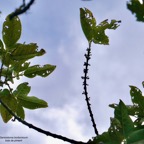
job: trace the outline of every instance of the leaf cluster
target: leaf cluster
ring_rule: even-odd
[[[95,44],[99,44],[108,45],[109,43],[109,39],[105,32],[108,29],[114,29],[114,30],[120,25],[118,24],[122,21],[111,20],[110,24],[107,19],[103,21],[99,24],[97,25],[96,19],[94,17],[92,13],[89,9],[85,8],[80,8],[80,16],[81,26],[84,33],[88,42],[94,42]]]
[[[121,99],[119,103],[120,104],[114,104],[108,105],[113,108],[114,108],[114,118],[110,118],[110,126],[107,132],[105,132],[98,136],[93,139],[93,141],[90,141],[90,144],[101,144],[99,143],[108,144],[121,144],[122,142],[125,144],[140,144],[144,143],[144,124],[143,126],[144,118],[144,97],[142,94],[141,90],[134,86],[130,86],[130,94],[133,105],[125,105],[123,101]]]
[[[37,44],[35,43],[25,44],[27,43],[17,43],[20,38],[22,30],[21,22],[18,16],[13,17],[12,19],[10,18],[11,14],[6,17],[4,24],[3,22],[2,35],[2,40],[0,40],[0,58],[1,62],[0,75],[0,87],[1,85],[0,94],[0,100],[4,102],[17,116],[23,119],[25,118],[25,115],[24,108],[30,109],[45,108],[48,106],[47,102],[34,96],[28,96],[29,93],[31,89],[27,82],[26,82],[19,84],[15,90],[11,88],[11,85],[14,84],[14,80],[16,79],[20,80],[20,77],[24,76],[29,78],[33,78],[37,76],[46,77],[52,73],[56,67],[56,66],[48,64],[41,66],[37,64],[38,65],[31,65],[29,60],[37,56],[42,56],[46,53],[44,49],[39,50]],[[8,122],[12,117],[12,116],[1,104],[0,107],[0,113],[4,122]]]
[[[127,3],[127,8],[133,13],[131,14],[135,14],[137,21],[139,21],[144,22],[144,3],[141,4],[139,0],[129,0],[131,1]]]

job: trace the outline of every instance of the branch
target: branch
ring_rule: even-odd
[[[12,113],[12,110],[4,103],[3,102],[0,98],[0,102],[5,109],[14,117],[14,121],[16,119],[21,123],[29,127],[30,128],[31,128],[39,132],[40,133],[42,133],[48,136],[50,136],[54,138],[57,138],[64,141],[74,144],[87,144],[87,143],[79,141],[78,141],[71,139],[68,138],[63,136],[52,133],[48,131],[46,131],[40,128],[35,126],[30,123],[27,122],[23,120],[17,116],[16,115],[13,111]]]
[[[88,74],[88,69],[89,71],[88,66],[90,66],[89,61],[91,58],[91,42],[89,42],[89,47],[87,49],[87,53],[84,55],[86,59],[86,62],[84,62],[84,67],[85,67],[83,71],[84,72],[84,76],[80,77],[84,80],[83,82],[83,86],[84,90],[82,94],[86,95],[85,96],[85,98],[87,105],[90,116],[94,130],[96,135],[100,135],[98,133],[97,127],[96,129],[96,124],[94,118],[91,108],[90,103],[90,97],[88,97],[88,93],[87,88],[88,84],[87,83],[87,79],[89,79]]]
[[[3,63],[1,64],[0,73],[0,81],[1,79],[2,71],[3,67]]]
[[[23,4],[17,9],[14,11],[16,12],[14,12],[10,15],[10,19],[14,18],[14,17],[24,13],[29,9],[30,9],[31,5],[33,4],[35,0],[30,0],[30,1],[26,6],[25,1],[26,0],[23,0]]]

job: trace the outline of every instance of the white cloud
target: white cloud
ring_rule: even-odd
[[[121,1],[112,3],[100,2],[77,2],[77,0],[71,1],[70,5],[68,1],[61,0],[60,2],[53,1],[45,2],[37,1],[30,11],[32,13],[22,16],[24,27],[23,39],[30,42],[36,39],[38,44],[40,43],[47,48],[47,55],[45,56],[43,61],[49,62],[57,64],[57,68],[53,74],[46,81],[39,78],[33,81],[28,79],[32,86],[32,93],[36,94],[39,98],[43,97],[48,100],[50,107],[47,109],[32,111],[26,110],[26,119],[38,126],[46,130],[49,130],[55,133],[64,135],[70,138],[86,141],[93,136],[93,130],[91,127],[88,113],[84,112],[87,110],[83,96],[81,95],[82,91],[82,83],[81,78],[83,67],[84,54],[87,47],[87,42],[80,26],[78,8],[81,4],[86,7],[88,6],[94,13],[97,18],[98,23],[102,20],[108,18],[112,19],[115,18],[122,19],[122,23],[118,30],[111,32],[107,32],[110,37],[110,46],[102,48],[104,46],[93,45],[92,50],[92,58],[91,60],[89,88],[94,112],[94,116],[96,116],[98,128],[102,131],[105,130],[109,122],[110,112],[108,106],[109,102],[112,103],[120,98],[125,99],[125,102],[128,102],[129,96],[129,90],[128,85],[135,83],[137,84],[143,77],[142,62],[144,62],[142,53],[143,49],[143,36],[141,36],[143,24],[136,24],[134,17],[125,8],[126,3]],[[27,143],[60,144],[65,144],[65,142],[57,140],[34,131],[16,122],[11,124],[7,125],[3,125],[4,128],[9,127],[9,132],[5,135],[29,135],[29,139]],[[139,36],[141,37],[141,41],[136,38]],[[36,62],[43,62],[38,59]]]
[[[90,137],[87,137],[91,135],[89,134],[86,135],[84,134],[86,130],[85,128],[87,127],[83,120],[82,122],[81,120],[84,111],[82,106],[79,106],[79,104],[75,102],[76,103],[67,104],[60,108],[49,108],[49,110],[47,112],[41,113],[41,117],[46,121],[48,121],[54,126],[51,128],[59,134],[64,135],[72,139],[87,141]],[[49,125],[49,124],[50,123],[46,124]]]
[[[44,110],[39,110],[42,112],[34,111],[32,116],[30,112],[27,113],[28,118],[28,122],[29,122],[36,126],[40,127],[45,130],[50,131],[50,132],[65,136],[66,137],[79,141],[87,141],[92,137],[90,132],[86,134],[86,129],[87,127],[85,122],[80,120],[82,119],[84,113],[83,108],[83,107],[78,105],[77,103],[74,103],[65,105],[61,108],[52,108],[48,110],[42,111]],[[4,136],[11,136],[16,137],[14,136],[28,137],[27,139],[23,139],[22,144],[33,142],[47,144],[48,142],[51,144],[66,144],[66,142],[47,136],[27,127],[16,121],[17,122],[9,122],[8,127],[9,125],[9,130],[5,133],[1,134]],[[37,118],[40,117],[40,119]]]

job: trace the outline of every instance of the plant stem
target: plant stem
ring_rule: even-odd
[[[16,115],[13,111],[12,113],[12,110],[4,103],[3,102],[0,98],[0,102],[5,109],[13,116],[14,116],[14,121],[16,119],[21,123],[29,127],[30,128],[34,129],[35,130],[48,136],[49,136],[60,139],[61,140],[74,144],[87,144],[87,142],[75,141],[77,140],[70,139],[66,137],[52,133],[48,131],[42,129],[33,125],[32,124],[27,122],[23,120],[17,116]]]
[[[89,71],[88,66],[90,66],[89,61],[91,58],[91,42],[89,42],[89,47],[87,49],[87,53],[83,56],[85,56],[86,60],[84,63],[84,68],[83,73],[84,71],[84,76],[82,76],[83,82],[83,86],[84,90],[82,94],[86,95],[85,96],[85,98],[87,105],[91,120],[94,130],[96,135],[100,135],[98,133],[97,127],[96,129],[96,125],[93,114],[91,109],[90,98],[88,95],[87,86],[88,86],[87,81],[89,79],[88,74],[88,69]]]

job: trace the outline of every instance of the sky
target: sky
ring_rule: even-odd
[[[106,46],[92,44],[92,57],[90,61],[91,66],[89,69],[89,74],[90,80],[88,81],[89,85],[88,89],[91,102],[92,109],[99,133],[102,133],[107,130],[110,125],[110,117],[113,117],[113,110],[107,105],[114,103],[119,103],[120,98],[125,104],[131,104],[129,90],[130,90],[129,85],[133,85],[139,87],[143,92],[142,83],[144,79],[144,55],[143,42],[144,24],[136,21],[135,17],[131,13],[126,7],[126,0],[121,1],[117,0],[105,1],[107,0],[93,0],[88,2],[79,0],[35,0],[35,2],[27,13],[20,16],[22,24],[22,35],[19,41],[29,43],[34,42],[38,44],[39,48],[44,48],[47,53],[42,57],[36,57],[30,64],[39,64],[43,65],[49,63],[57,66],[54,72],[46,78],[37,77],[33,79],[23,78],[22,77],[21,82],[29,82],[31,89],[30,96],[36,96],[48,102],[49,107],[45,109],[31,110],[25,109],[26,116],[25,120],[48,131],[68,137],[76,140],[85,142],[92,138],[95,134],[91,123],[84,96],[82,94],[83,90],[81,77],[83,73],[84,54],[88,46],[87,41],[81,29],[79,13],[79,8],[85,7],[91,10],[96,18],[97,24],[106,19],[112,19],[121,20],[122,22],[117,30],[110,30],[106,31],[110,41],[110,45]],[[18,122],[9,121],[6,125],[0,117],[0,136],[16,136],[29,137],[20,143],[14,143],[17,144],[30,144],[34,143],[51,144],[69,144],[60,140],[49,137],[32,130]],[[0,2],[0,4],[2,13],[0,17],[0,29],[6,16],[17,8],[22,2],[18,0],[8,0]],[[0,143],[5,144],[6,142],[2,139],[0,139]],[[18,85],[20,81],[16,81],[14,88]]]

